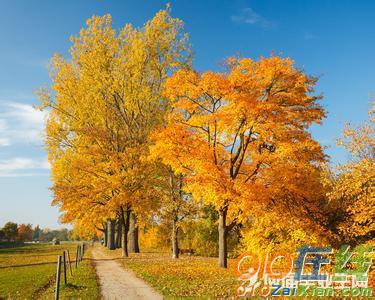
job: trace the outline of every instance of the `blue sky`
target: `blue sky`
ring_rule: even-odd
[[[370,100],[375,89],[375,1],[283,1],[279,0],[239,1],[203,1],[181,0],[171,2],[172,14],[184,20],[186,30],[190,35],[195,55],[194,64],[197,70],[217,70],[221,61],[226,57],[236,54],[256,59],[274,53],[278,55],[291,57],[309,74],[320,76],[317,91],[324,95],[323,105],[329,113],[323,125],[312,128],[313,135],[323,144],[329,147],[327,151],[334,163],[344,161],[347,157],[344,151],[334,146],[334,141],[339,135],[345,121],[357,124],[366,119]],[[112,14],[115,27],[120,27],[129,22],[140,26],[160,9],[165,7],[166,1],[85,1],[81,0],[59,1],[0,1],[0,206],[0,226],[11,220],[56,228],[61,226],[58,222],[58,209],[50,206],[52,196],[48,189],[51,185],[47,160],[42,138],[45,113],[34,111],[32,105],[39,104],[33,90],[49,83],[47,64],[54,52],[66,54],[69,47],[69,36],[78,32],[88,18],[93,15]]]

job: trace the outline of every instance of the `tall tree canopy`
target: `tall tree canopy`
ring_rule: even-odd
[[[161,122],[166,103],[160,95],[168,74],[174,69],[189,64],[189,48],[186,35],[182,32],[183,24],[180,20],[171,17],[169,9],[159,12],[141,28],[134,28],[130,23],[118,31],[112,28],[110,14],[100,17],[94,16],[87,21],[87,27],[82,29],[79,34],[71,38],[73,44],[70,50],[70,58],[66,59],[56,54],[51,62],[52,92],[41,91],[42,107],[50,107],[50,112],[47,127],[47,148],[52,168],[53,190],[55,194],[54,204],[59,205],[63,215],[63,221],[72,222],[90,229],[100,226],[106,219],[119,217],[125,226],[124,235],[124,255],[127,255],[126,237],[130,211],[140,212],[155,204],[149,199],[155,196],[150,190],[154,185],[153,164],[141,159],[142,155],[147,155],[148,132]]]
[[[295,68],[293,60],[276,57],[270,57],[257,61],[247,58],[232,58],[228,60],[228,71],[223,73],[205,72],[201,74],[189,69],[179,70],[167,81],[165,95],[170,100],[170,109],[166,117],[167,125],[157,130],[153,136],[155,144],[151,150],[161,157],[164,163],[172,166],[174,170],[188,176],[187,189],[195,198],[215,206],[219,214],[219,264],[223,267],[227,266],[226,232],[248,215],[246,212],[260,216],[263,210],[271,206],[297,206],[299,202],[308,207],[310,199],[315,199],[316,188],[310,182],[305,180],[312,172],[316,172],[318,164],[326,160],[319,143],[313,140],[307,129],[312,123],[320,123],[325,114],[322,108],[317,101],[320,97],[312,94],[316,79],[306,75],[300,70]]]

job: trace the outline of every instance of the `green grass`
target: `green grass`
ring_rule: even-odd
[[[56,269],[57,256],[62,254],[63,250],[70,250],[71,259],[73,259],[76,247],[76,244],[71,243],[67,243],[57,246],[43,244],[27,245],[19,247],[0,249],[0,298],[33,299],[42,297],[45,293],[49,299],[49,295],[45,292],[54,288],[54,280]],[[94,285],[92,280],[87,280],[90,284],[88,288],[93,295],[98,295],[98,286],[96,282],[94,271],[90,265],[86,265],[86,262],[82,262],[78,272],[74,273],[76,282],[70,281],[78,287],[82,286],[78,283],[86,276],[91,278],[94,277]],[[65,290],[60,295],[65,296],[65,292],[69,295],[78,296],[89,293],[84,289],[79,289],[73,288],[74,292]],[[79,275],[82,271],[85,275]]]
[[[193,256],[191,257],[183,255],[177,260],[171,259],[168,253],[145,252],[137,254],[131,253],[129,258],[125,258],[121,259],[121,249],[111,251],[104,248],[105,252],[109,258],[116,258],[127,269],[131,269],[138,277],[142,278],[168,299],[228,299],[224,297],[236,299],[236,290],[239,286],[238,276],[235,271],[235,267],[237,260],[231,259],[228,260],[228,269],[222,269],[217,266],[217,258],[213,258]],[[369,286],[374,287],[375,269],[374,265],[374,272],[370,272]],[[288,297],[279,296],[278,299],[301,299],[302,297]],[[326,297],[309,297],[309,299],[326,299]],[[253,299],[266,299],[263,297],[253,297],[247,296]]]
[[[78,268],[72,267],[73,275],[68,274],[67,279],[68,283],[67,285],[63,284],[63,279],[61,280],[60,291],[60,297],[63,299],[79,298],[82,299],[100,299],[100,293],[97,279],[94,267],[90,260],[83,260],[78,266]],[[48,299],[53,298],[55,289],[55,284],[48,288],[42,296],[42,298],[46,298]],[[86,258],[90,257],[90,251],[89,249],[85,256]]]

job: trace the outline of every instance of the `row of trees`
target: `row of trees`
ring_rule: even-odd
[[[51,241],[55,238],[59,240],[70,240],[75,238],[73,232],[66,229],[55,230],[51,230],[47,228],[41,229],[38,225],[34,227],[30,224],[19,224],[12,222],[7,222],[0,230],[0,241],[4,240],[5,241]]]
[[[187,224],[196,229],[209,210],[217,230],[217,242],[220,267],[227,267],[228,236],[235,232],[238,247],[262,249],[288,243],[298,244],[305,241],[323,243],[340,236],[348,218],[356,213],[352,202],[343,207],[338,186],[346,175],[326,171],[324,167],[327,159],[320,144],[312,138],[308,130],[312,124],[320,124],[326,113],[319,103],[320,96],[314,94],[315,79],[294,66],[292,59],[272,56],[255,61],[249,58],[234,57],[227,60],[221,72],[198,72],[192,68],[191,47],[181,21],[171,16],[168,8],[158,12],[155,17],[139,29],[129,24],[117,31],[111,27],[111,16],[92,17],[78,35],[72,37],[72,45],[69,59],[56,54],[51,61],[52,88],[40,91],[41,107],[50,111],[46,129],[46,143],[52,170],[54,205],[60,206],[63,222],[74,224],[76,232],[83,236],[91,236],[103,232],[107,244],[111,249],[121,244],[124,256],[128,256],[129,244],[133,251],[138,251],[139,225],[144,228],[144,234],[156,226],[168,224],[173,258],[178,258],[180,229]],[[372,191],[366,190],[365,199]],[[368,203],[373,211],[373,203]]]

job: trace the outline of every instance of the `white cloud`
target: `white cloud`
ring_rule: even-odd
[[[16,157],[10,159],[4,160],[0,160],[0,177],[13,177],[26,176],[45,175],[41,171],[50,169],[49,162],[45,159],[34,159],[22,157]],[[35,173],[36,170],[40,172]]]
[[[276,24],[273,22],[268,20],[256,12],[252,9],[252,8],[248,7],[243,9],[242,10],[239,14],[231,16],[231,20],[236,23],[243,23],[253,25],[257,24],[258,25],[264,28],[269,28],[274,26]]]
[[[8,146],[10,145],[10,141],[9,139],[4,137],[5,138],[0,137],[0,146]]]
[[[0,178],[4,178],[4,177],[8,178],[23,177],[32,177],[41,176],[45,176],[48,174],[42,173],[32,173],[26,172],[28,173],[19,172],[21,173],[7,172],[0,172]]]
[[[25,144],[36,143],[41,145],[43,141],[44,124],[48,113],[45,111],[40,111],[32,107],[32,105],[16,102],[0,102],[0,146],[7,146],[21,143]]]
[[[48,161],[40,158],[41,153],[37,153],[42,148],[43,142],[43,137],[45,121],[47,117],[48,112],[34,109],[32,105],[21,102],[11,101],[0,101],[0,150],[7,146],[5,151],[0,152],[0,177],[44,176],[48,174],[47,170],[50,168]],[[19,153],[10,157],[11,153]],[[6,153],[6,158],[1,155]],[[36,153],[36,157],[32,156]]]
[[[46,115],[46,111],[41,111],[27,104],[13,102],[9,102],[5,104],[10,110],[4,114],[17,120],[24,121],[31,124],[39,125],[43,125]]]

